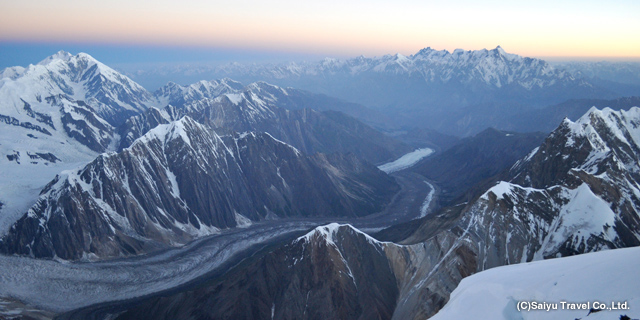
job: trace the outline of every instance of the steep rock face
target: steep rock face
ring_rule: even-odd
[[[43,190],[39,200],[11,229],[0,245],[3,252],[32,255],[36,257],[59,257],[65,259],[77,259],[84,256],[102,258],[141,253],[162,246],[180,244],[199,236],[214,233],[219,229],[246,225],[256,220],[295,216],[360,216],[379,211],[397,190],[397,185],[387,176],[372,165],[362,162],[352,155],[317,155],[307,158],[294,148],[276,140],[267,134],[246,133],[239,136],[220,137],[207,127],[187,117],[178,121],[156,127],[119,154],[103,154],[84,168],[63,172]]]
[[[640,245],[640,219],[638,215],[640,202],[639,175],[640,108],[633,108],[628,111],[598,110],[594,108],[576,122],[566,120],[537,148],[526,157],[520,160],[502,177],[504,181],[497,183],[464,209],[461,224],[470,227],[470,231],[477,236],[482,248],[483,261],[480,265],[486,268],[523,261],[571,255],[607,249]]]
[[[411,151],[409,147],[340,112],[330,111],[319,112],[304,107],[308,105],[313,105],[313,101],[299,95],[291,95],[287,90],[263,83],[248,85],[241,93],[224,94],[213,99],[205,99],[178,107],[168,106],[161,110],[149,109],[145,114],[129,119],[119,132],[121,137],[120,148],[126,147],[138,137],[159,123],[165,123],[187,115],[218,130],[241,132],[250,131],[266,132],[308,154],[319,152],[329,153],[333,152],[352,153],[373,163],[379,163],[391,160],[406,152]]]

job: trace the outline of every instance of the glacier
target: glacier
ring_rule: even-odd
[[[378,167],[380,170],[388,174],[409,168],[413,166],[423,159],[433,154],[434,150],[429,148],[420,148],[422,149],[417,149],[412,152],[408,153],[397,159],[391,162],[386,163],[379,166]]]

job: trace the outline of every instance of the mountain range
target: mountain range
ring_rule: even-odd
[[[509,53],[499,46],[493,49],[469,51],[458,49],[452,52],[425,48],[410,56],[399,54],[370,58],[362,56],[349,59],[337,59],[329,58],[316,62],[293,62],[278,64],[258,64],[246,65],[235,63],[219,66],[186,66],[160,71],[178,79],[186,75],[215,78],[230,77],[244,82],[265,81],[282,86],[290,86],[336,97],[372,108],[388,118],[383,129],[413,127],[434,129],[444,133],[459,136],[473,135],[489,127],[500,127],[504,115],[513,115],[560,103],[570,99],[609,99],[621,96],[640,95],[640,87],[619,83],[603,83],[571,68],[567,71],[563,66],[553,65],[541,59],[525,57]],[[141,81],[162,76],[154,70],[148,72],[138,71],[129,75]]]
[[[200,236],[217,233],[224,228],[250,225],[254,221],[299,216],[359,216],[378,212],[398,188],[394,181],[371,164],[364,163],[354,156],[341,154],[305,156],[296,149],[266,134],[244,133],[238,136],[219,136],[209,128],[185,116],[179,120],[154,128],[134,142],[132,146],[116,154],[103,154],[80,170],[65,171],[49,183],[34,206],[14,225],[0,242],[2,252],[67,259],[116,257],[147,252],[164,246],[183,244]]]
[[[251,84],[241,90],[236,90],[217,96],[208,96],[204,94],[202,99],[182,104],[177,101],[160,110],[153,108],[138,116],[130,118],[120,129],[119,134],[122,138],[120,148],[125,147],[149,129],[160,123],[167,123],[186,115],[219,130],[236,132],[257,131],[268,132],[276,138],[292,145],[304,152],[310,154],[317,152],[351,152],[364,159],[376,164],[391,160],[410,150],[409,146],[399,142],[350,117],[339,111],[327,110],[329,106],[340,109],[340,101],[326,101],[321,97],[293,89],[285,89],[262,82]]]
[[[152,93],[86,54],[58,53],[35,65],[5,69],[0,80],[0,228],[0,264],[7,273],[0,276],[0,316],[121,319],[292,318],[425,319],[443,310],[442,318],[463,301],[479,305],[468,283],[502,283],[490,269],[521,263],[521,270],[544,264],[570,272],[565,257],[640,245],[640,110],[634,97],[614,100],[566,100],[618,96],[615,91],[540,60],[509,54],[500,47],[490,50],[448,52],[425,49],[409,57],[400,55],[269,66],[224,66],[215,70],[279,84],[293,83],[316,93],[252,80],[246,86],[227,77],[184,85],[169,83]],[[549,134],[485,129],[493,123],[518,126],[503,119],[538,111],[547,114],[530,118],[531,128],[556,126]],[[504,317],[515,317],[513,291],[498,292],[506,303]],[[474,135],[460,139],[436,132],[433,127],[459,136]],[[615,108],[587,108],[595,101]],[[588,277],[597,277],[598,268],[583,272]],[[588,264],[596,258],[570,260]]]
[[[410,150],[409,146],[397,141],[338,111],[343,107],[348,111],[366,113],[366,108],[336,99],[292,89],[284,89],[261,82],[244,86],[230,79],[203,81],[184,87],[171,83],[152,94],[128,78],[83,53],[74,56],[64,52],[60,52],[34,65],[4,69],[0,85],[0,119],[4,132],[0,139],[0,176],[2,180],[0,184],[0,228],[2,234],[36,202],[40,192],[57,173],[84,166],[103,152],[122,150],[157,125],[176,121],[187,115],[226,133],[255,131],[270,132],[276,138],[292,144],[301,151],[310,154],[317,152],[351,152],[375,164],[391,160]]]
[[[494,279],[484,285],[501,282],[492,278],[504,268],[484,275],[486,270],[501,266],[537,261],[542,271],[547,265],[554,275],[544,281],[560,283],[564,278],[556,272],[571,273],[571,262],[542,260],[585,254],[584,258],[570,261],[597,261],[596,257],[586,257],[597,251],[640,245],[640,228],[637,204],[639,196],[637,178],[640,134],[636,125],[640,122],[640,109],[634,108],[628,111],[599,110],[593,109],[575,122],[566,120],[536,148],[497,176],[502,179],[471,200],[441,209],[423,218],[419,227],[402,241],[386,242],[377,240],[348,225],[333,224],[322,226],[274,248],[266,248],[223,275],[200,279],[196,284],[123,304],[115,303],[93,307],[63,316],[72,320],[75,315],[116,315],[117,319],[176,318],[221,318],[232,317],[265,318],[342,318],[421,319],[431,317],[444,307],[461,280],[474,274],[470,279]],[[518,277],[530,283],[542,275],[540,271],[529,274],[516,272],[530,267],[523,265],[508,273],[511,278]],[[485,306],[472,315],[480,317],[496,313],[491,306]],[[603,276],[600,268],[581,273],[586,278]],[[483,297],[472,296],[464,302],[481,306]],[[503,311],[510,315],[519,314],[515,306],[508,304]],[[563,283],[562,287],[569,297],[580,296]],[[468,287],[468,279],[465,293],[485,288]],[[615,263],[625,265],[624,259],[617,255]],[[450,298],[460,304],[459,293]],[[503,290],[495,293],[511,292],[502,285]],[[550,290],[540,294],[553,295]],[[561,271],[552,268],[563,265]],[[615,292],[605,287],[604,292]]]

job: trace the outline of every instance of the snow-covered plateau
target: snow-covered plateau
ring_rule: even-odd
[[[640,286],[637,268],[640,263],[640,248],[635,247],[603,251],[575,256],[493,268],[463,279],[459,286],[452,292],[450,300],[441,311],[430,319],[480,319],[507,320],[520,319],[525,320],[542,319],[546,320],[575,319],[591,320],[608,319],[622,319],[623,314],[633,319],[640,319],[640,298],[637,293]],[[602,304],[606,305],[604,310],[595,312]],[[545,310],[532,310],[541,305]]]

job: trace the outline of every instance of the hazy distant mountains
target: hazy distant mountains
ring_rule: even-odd
[[[411,56],[389,55],[374,58],[358,57],[346,60],[326,59],[319,62],[290,63],[277,65],[250,65],[232,64],[215,67],[178,68],[173,72],[165,70],[174,76],[187,73],[214,78],[228,77],[245,82],[261,80],[283,86],[290,86],[336,97],[377,109],[391,119],[396,126],[408,126],[435,129],[447,134],[460,135],[474,134],[490,127],[500,127],[505,116],[514,115],[573,99],[596,98],[616,98],[620,96],[640,95],[640,87],[632,84],[613,83],[603,84],[572,69],[568,71],[539,59],[523,57],[505,52],[501,47],[490,50],[465,51],[457,49],[453,52],[424,49]],[[152,72],[148,75],[142,72],[131,76],[142,79],[156,75]]]
[[[593,107],[601,109],[606,108],[610,108],[614,110],[626,110],[636,106],[640,106],[640,95],[633,97],[625,97],[607,100],[601,99],[572,99],[559,104],[546,107],[539,109],[527,111],[513,115],[502,117],[496,127],[503,130],[511,130],[521,132],[531,132],[535,131],[550,132],[556,128],[562,122],[564,118],[568,118],[572,120],[576,120],[586,113]]]
[[[600,61],[591,62],[585,61],[575,61],[573,62],[569,62],[553,63],[556,67],[564,69],[572,73],[591,79],[595,79],[632,85],[640,85],[640,62],[622,62]]]

